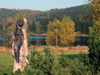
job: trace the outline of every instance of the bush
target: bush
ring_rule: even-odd
[[[96,37],[94,35],[90,37],[89,46],[89,54],[85,55],[87,54],[81,54],[80,58],[81,56],[80,62],[83,62],[85,66],[89,66],[88,67],[91,72],[91,74],[94,74],[92,75],[97,74],[100,72],[100,40],[94,38]]]
[[[25,72],[27,72],[27,74],[31,75],[32,74],[47,75],[52,75],[52,69],[54,65],[54,58],[53,53],[52,55],[49,47],[45,47],[44,49],[45,55],[43,56],[40,52],[36,51],[35,47],[34,50],[32,50],[30,55],[28,57],[29,62],[25,68]],[[30,74],[30,73],[31,73],[31,74]]]
[[[75,58],[71,60],[71,59],[68,58],[68,55],[67,55],[63,53],[61,54],[59,58],[55,60],[55,58],[53,54],[51,52],[49,47],[44,47],[44,50],[45,54],[41,54],[40,52],[36,51],[36,48],[33,48],[35,49],[31,51],[31,52],[27,57],[28,61],[29,59],[29,63],[27,63],[25,67],[24,72],[20,73],[19,71],[15,73],[17,74],[15,75],[19,74],[30,75],[89,75],[100,74],[99,67],[98,61],[96,66],[95,66],[89,62],[91,61],[91,60],[89,56],[90,52],[89,54],[85,54],[81,53],[80,54],[79,58]],[[96,67],[99,69],[95,70],[95,68]],[[98,64],[98,68],[97,66]]]

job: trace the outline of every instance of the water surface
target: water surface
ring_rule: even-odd
[[[46,35],[29,35],[30,43],[30,45],[46,45],[45,38],[46,40]],[[79,45],[82,46],[88,46],[89,45],[88,41],[89,37],[76,37],[75,41],[76,42],[72,44],[75,46]],[[4,41],[3,43],[4,38],[1,37],[1,34],[0,36],[0,46],[4,46]]]

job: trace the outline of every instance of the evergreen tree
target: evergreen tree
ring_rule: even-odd
[[[52,55],[49,47],[45,47],[44,50],[45,54],[43,58],[43,54],[42,56],[41,53],[36,51],[35,47],[34,50],[32,50],[30,55],[27,57],[29,61],[29,64],[28,62],[25,68],[26,75],[27,74],[32,75],[36,74],[37,75],[52,75],[54,63],[54,58],[53,53]]]
[[[100,1],[98,0],[88,0],[90,1],[90,5],[89,14],[90,12],[89,18],[91,19],[92,17],[93,21],[93,27],[90,27],[91,31],[90,29],[91,33],[92,36],[92,33],[96,33],[93,35],[97,34],[95,35],[99,35],[98,36],[94,38],[97,38],[99,36],[99,41],[100,39]]]
[[[96,36],[94,34],[92,37],[91,35],[89,46],[89,57],[92,70],[93,73],[97,73],[98,70],[100,70],[100,41],[98,37],[98,41],[97,39],[96,41],[94,37]]]
[[[31,24],[31,22],[28,22],[28,25],[29,31],[33,32],[31,31],[34,31],[35,33],[36,27],[34,18]]]
[[[33,19],[32,24],[32,29],[35,33],[36,28],[35,21],[35,19]]]
[[[89,54],[85,55],[87,54],[81,54],[80,58],[80,62],[83,62],[85,66],[88,66],[90,70],[93,75],[98,73],[99,70],[100,72],[100,42],[99,38],[95,39],[96,34],[95,36],[94,34],[90,36],[89,43]]]
[[[98,73],[100,70],[100,12],[99,14],[100,6],[100,1],[98,0],[89,0],[92,2],[90,4],[92,8],[90,12],[91,12],[90,17],[92,17],[94,24],[94,26],[89,28],[90,29],[90,33],[89,46],[89,52],[88,56],[82,56],[83,58],[84,65],[87,65],[91,71],[92,73],[92,75],[97,74],[98,74]]]
[[[38,34],[42,33],[40,31],[41,25],[39,21],[38,20],[35,24],[36,26],[36,30],[35,30],[37,34]]]

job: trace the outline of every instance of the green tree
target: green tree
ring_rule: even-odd
[[[36,26],[36,30],[35,30],[37,34],[40,34],[40,31],[41,25],[39,21],[38,20],[35,24]]]
[[[76,35],[75,28],[75,24],[71,19],[70,17],[64,16],[61,22],[61,28],[59,36],[60,37],[59,41],[60,39],[60,43],[62,46],[71,45],[69,44],[74,43]]]
[[[53,31],[53,24],[50,20],[49,23],[47,26],[47,31]]]
[[[28,25],[29,31],[35,31],[36,29],[35,20],[33,19],[32,23],[30,22],[28,22]]]
[[[100,55],[100,40],[99,39],[97,40],[94,39],[95,35],[91,36],[90,40],[91,38],[91,40],[89,44],[89,57],[91,66],[90,67],[93,73],[96,74],[97,74],[97,71],[100,70],[100,57],[99,59]],[[99,40],[99,41],[98,42],[98,40]]]
[[[97,74],[97,71],[100,70],[99,67],[100,69],[100,57],[99,59],[100,55],[100,0],[90,0],[90,6],[91,6],[90,10],[91,8],[90,13],[91,11],[90,17],[94,18],[93,19],[94,24],[93,27],[90,28],[90,33],[91,33],[90,35],[91,39],[90,37],[89,51],[89,55],[90,63],[92,66],[92,70],[94,74]]]
[[[44,47],[44,49],[45,55],[43,56],[40,52],[36,51],[35,47],[33,51],[32,49],[31,52],[29,56],[27,57],[29,61],[29,62],[26,66],[24,72],[25,70],[26,75],[52,75],[54,70],[53,71],[55,61],[54,63],[54,56],[51,52],[49,47]]]
[[[3,26],[0,22],[0,33],[4,32],[3,31]]]
[[[25,14],[24,16],[22,12],[20,12],[15,19],[15,22],[16,24],[17,20],[25,18]]]
[[[99,36],[96,37],[95,38],[99,37],[99,41],[100,39],[100,0],[89,0],[90,2],[90,10],[89,11],[90,15],[89,16],[91,17],[88,17],[93,19],[93,23],[94,23],[93,27],[90,27],[90,35],[92,35],[92,32],[94,36],[94,33]]]
[[[35,33],[36,28],[35,21],[35,19],[33,19],[32,24],[32,28]]]
[[[89,9],[92,9],[88,12],[92,12],[90,14],[90,18],[92,18],[94,23],[93,27],[88,28],[90,29],[90,33],[89,46],[89,53],[87,57],[86,56],[82,58],[84,59],[83,62],[84,60],[84,65],[90,66],[89,67],[92,73],[92,75],[98,74],[98,71],[100,75],[100,11],[99,13],[100,9],[100,0],[90,0],[90,4],[92,8]]]
[[[17,20],[25,18],[25,14],[24,16],[22,12],[20,12],[15,19],[14,25],[13,23],[10,27],[11,30],[10,33],[11,35],[12,33],[15,29]]]

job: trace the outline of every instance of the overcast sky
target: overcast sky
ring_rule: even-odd
[[[10,9],[14,8],[19,9],[25,9],[38,10],[44,11],[52,9],[59,8],[57,9],[69,7],[78,6],[86,3],[87,0],[0,0],[0,8],[6,8]]]

